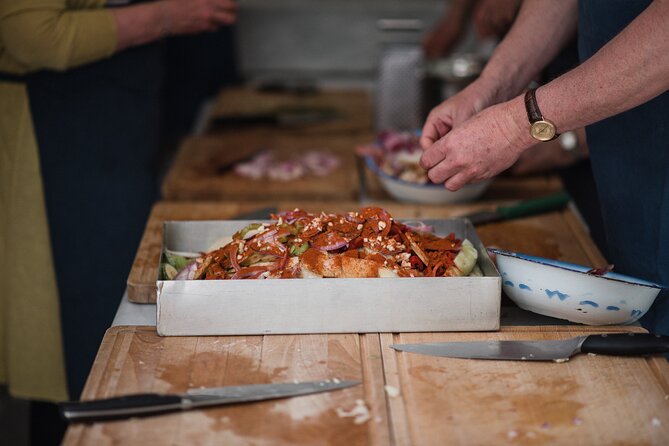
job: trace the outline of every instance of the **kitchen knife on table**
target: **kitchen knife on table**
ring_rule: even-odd
[[[508,360],[547,361],[566,361],[572,356],[579,353],[587,353],[607,355],[636,356],[657,354],[669,352],[669,337],[642,333],[618,333],[614,334],[600,334],[576,337],[564,340],[514,341],[483,341],[407,344],[397,344],[390,346],[397,351],[434,356],[471,359]]]
[[[500,206],[492,211],[483,211],[461,216],[468,219],[475,225],[479,225],[518,218],[544,213],[561,209],[565,207],[570,200],[569,194],[562,192],[556,194],[540,198],[522,201],[514,205]]]
[[[340,112],[334,108],[326,107],[280,107],[274,110],[248,113],[232,114],[217,116],[212,118],[212,130],[219,130],[232,129],[243,127],[262,125],[266,125],[286,127],[290,127],[324,123],[340,118]]]
[[[86,422],[133,417],[213,406],[236,404],[307,395],[351,387],[361,383],[357,381],[332,381],[328,380],[294,383],[283,383],[230,386],[214,388],[192,389],[182,394],[164,394],[150,393],[129,395],[105,399],[60,403],[60,414],[68,421],[79,422]]]

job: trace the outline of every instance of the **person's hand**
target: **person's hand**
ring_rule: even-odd
[[[480,80],[474,82],[457,94],[443,102],[432,110],[429,114],[423,127],[420,143],[424,150],[431,146],[441,138],[447,134],[450,130],[493,103],[493,97],[490,89],[484,86]]]
[[[480,0],[477,5],[473,14],[473,22],[475,30],[479,37],[483,39],[493,37],[501,38],[510,28],[514,21],[522,0]]]
[[[214,31],[223,25],[230,25],[236,21],[237,13],[237,5],[235,0],[162,0],[166,11],[169,30],[169,34],[193,34],[205,31]]]
[[[530,135],[522,96],[514,100],[489,107],[463,122],[456,125],[442,137],[427,148],[421,158],[421,166],[428,171],[428,176],[433,183],[443,183],[447,189],[455,191],[468,183],[475,183],[491,178],[511,166],[525,149],[531,146],[536,142]]]

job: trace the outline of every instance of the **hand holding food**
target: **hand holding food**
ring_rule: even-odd
[[[526,121],[522,104],[518,104],[516,100],[489,107],[454,128],[426,148],[421,160],[422,167],[427,169],[430,180],[436,183],[443,183],[448,190],[455,191],[469,183],[474,183],[489,179],[511,166],[525,149],[536,143],[521,123]]]
[[[426,149],[443,137],[452,129],[494,102],[493,92],[484,86],[482,81],[479,79],[452,97],[448,99],[433,109],[429,114],[423,127],[420,142],[423,149]]]

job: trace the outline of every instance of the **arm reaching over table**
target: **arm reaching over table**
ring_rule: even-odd
[[[513,164],[523,151],[538,143],[529,133],[530,127],[522,95],[515,97],[555,54],[575,28],[563,24],[576,22],[576,1],[555,2],[544,0],[527,0],[523,5],[517,21],[490,61],[480,79],[458,95],[435,108],[430,114],[424,128],[421,143],[425,150],[421,163],[434,183],[444,183],[449,190],[457,190],[466,184],[490,178]],[[619,34],[581,65],[537,90],[536,99],[544,116],[550,117],[559,132],[575,129],[617,114],[648,101],[669,88],[669,53],[667,46],[669,39],[669,0],[656,0]],[[535,40],[527,36],[538,36]]]

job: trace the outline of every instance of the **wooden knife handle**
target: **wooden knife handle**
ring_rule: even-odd
[[[651,334],[639,333],[620,333],[618,334],[604,334],[587,336],[581,346],[581,352],[608,355],[636,356],[658,354],[669,352],[669,337]]]
[[[139,394],[96,400],[69,402],[62,403],[59,405],[61,416],[68,421],[86,421],[86,422],[130,417],[178,410],[182,409],[182,398],[176,395],[164,395],[150,393],[146,394]]]

